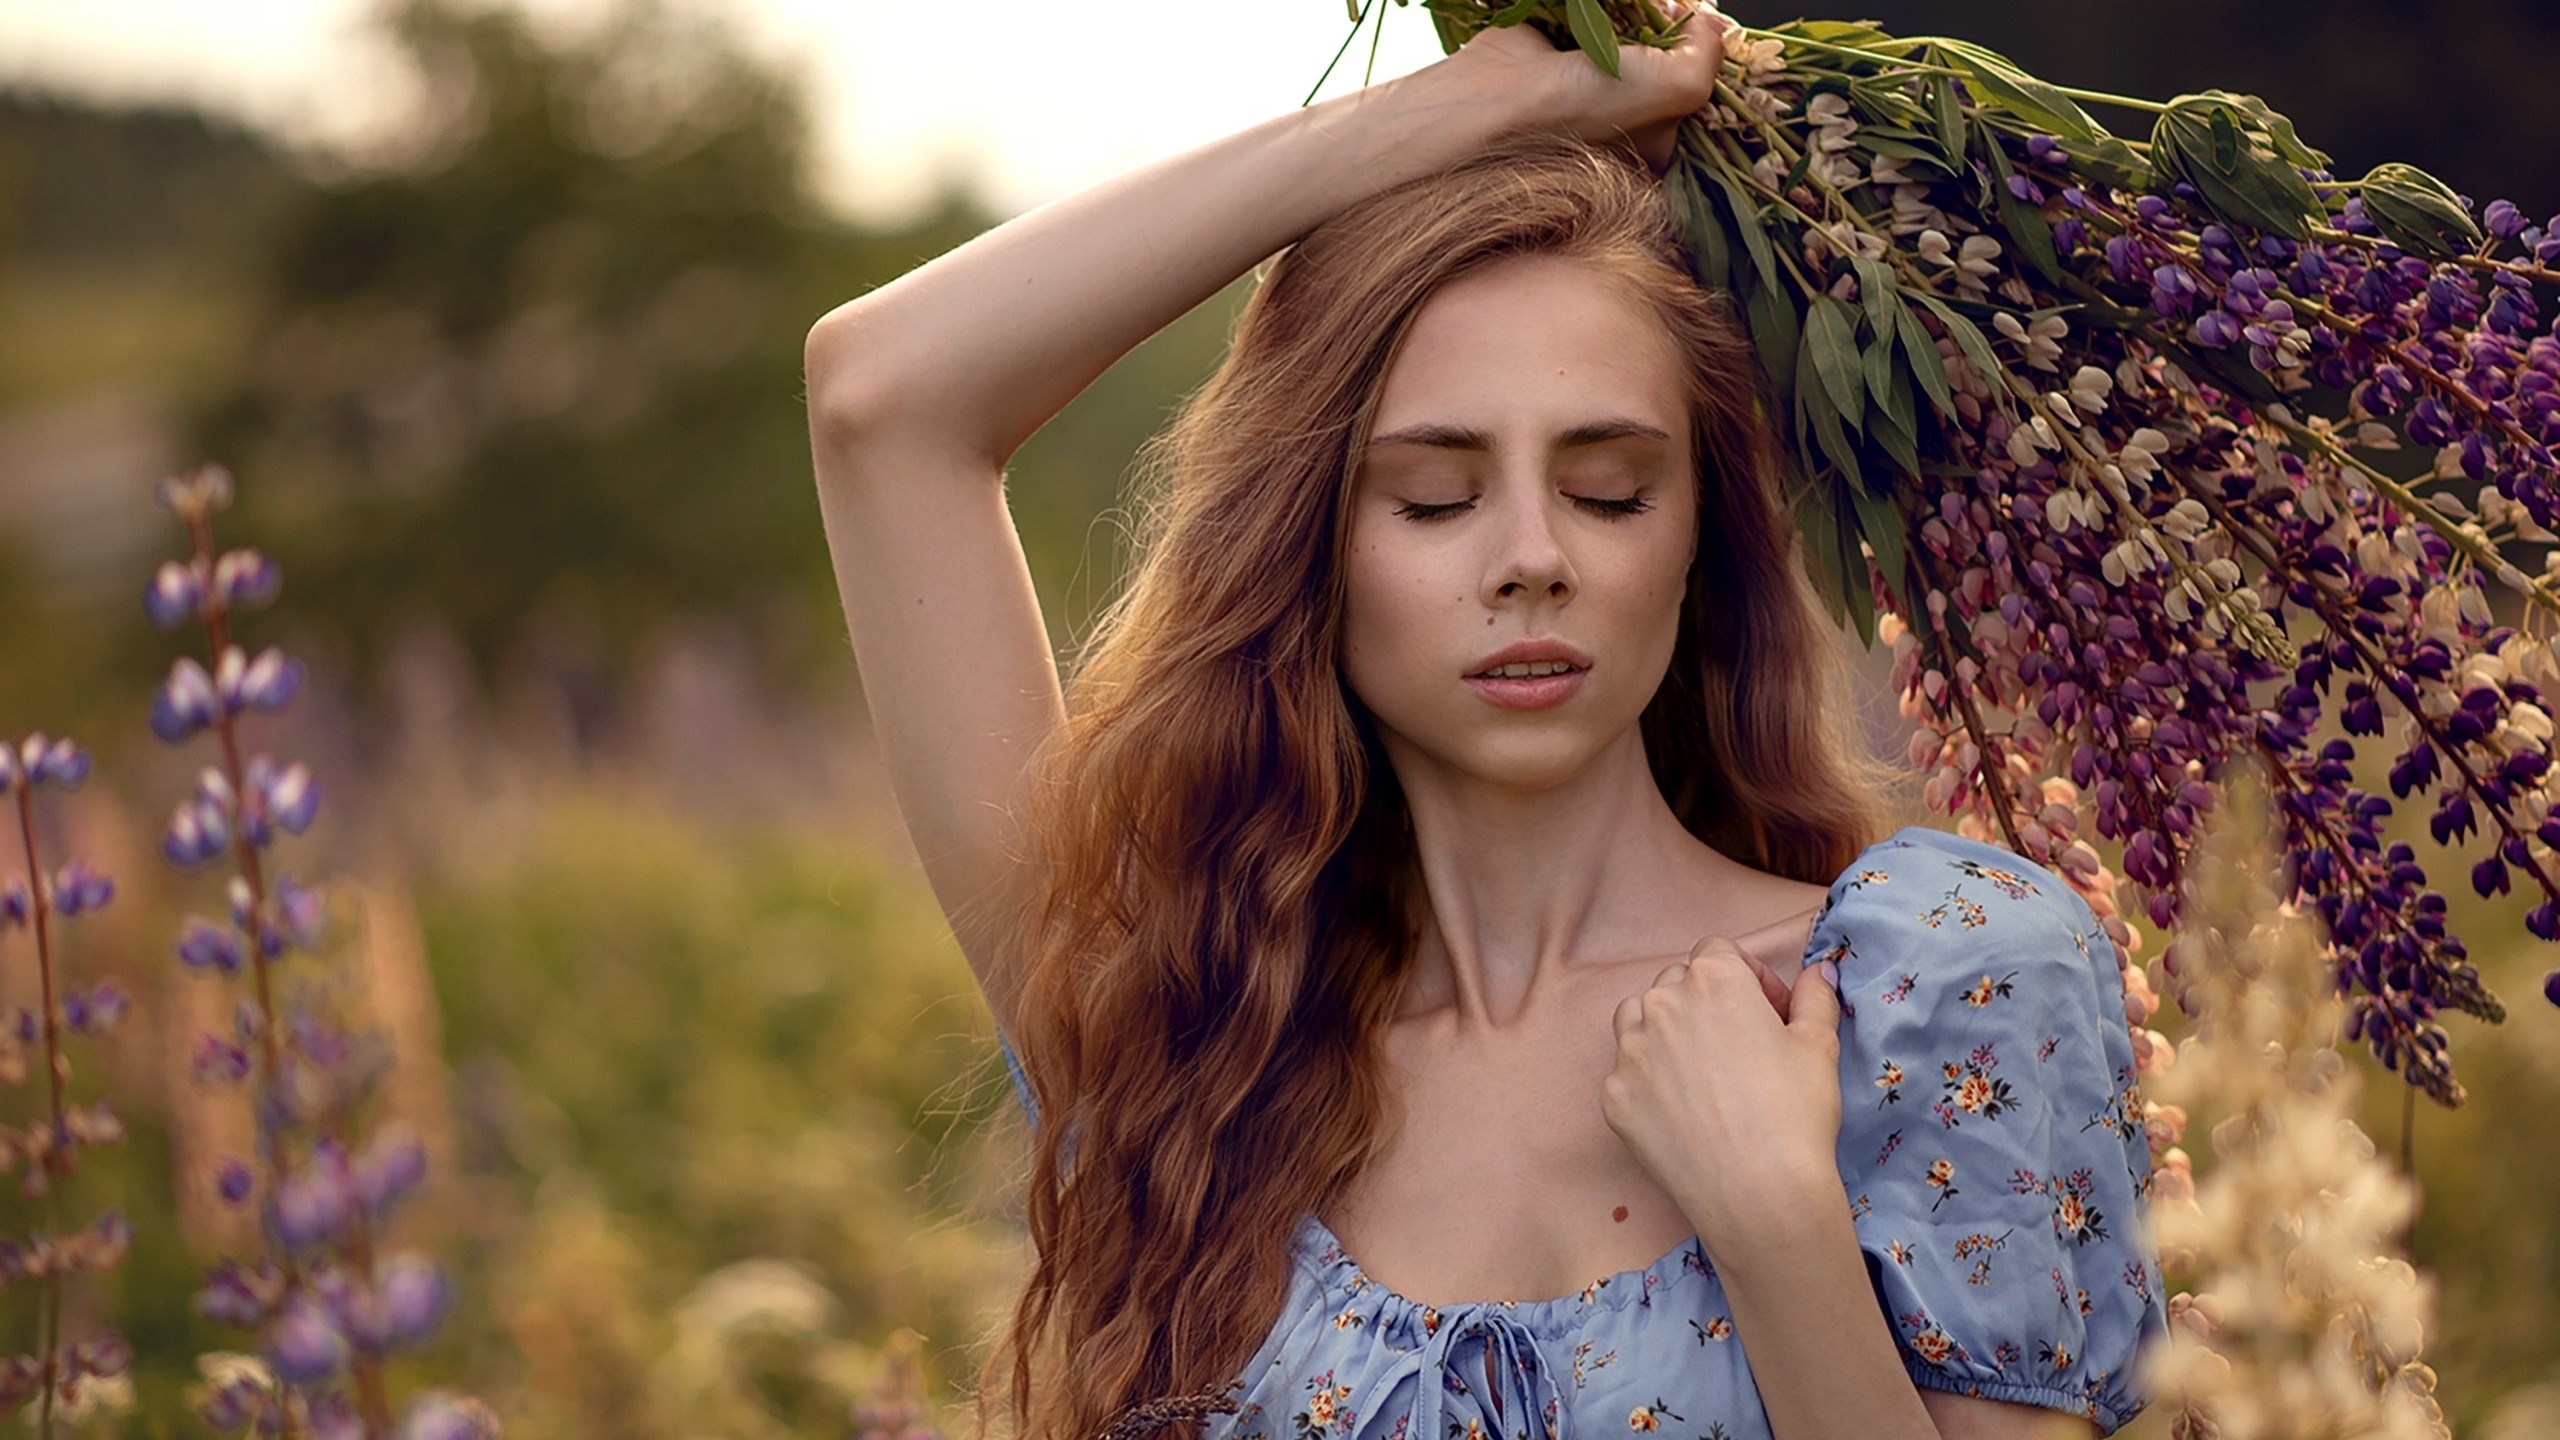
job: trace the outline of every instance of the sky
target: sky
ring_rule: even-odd
[[[1344,0],[692,0],[691,6],[731,19],[751,49],[800,75],[808,85],[820,140],[821,187],[832,201],[864,220],[893,221],[925,206],[946,178],[974,177],[980,194],[1002,211],[1015,212],[1287,111],[1301,102],[1351,29]],[[313,146],[359,146],[398,124],[406,94],[396,63],[368,34],[373,0],[0,0],[0,81],[109,100],[190,102]],[[1441,54],[1426,13],[1389,6],[1375,74],[1380,80],[1425,66]],[[546,25],[590,24],[611,0],[520,0]],[[1322,94],[1358,87],[1371,38],[1365,30]]]

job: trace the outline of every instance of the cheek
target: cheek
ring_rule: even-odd
[[[1452,621],[1469,599],[1463,584],[1436,572],[1425,549],[1398,546],[1393,535],[1372,538],[1355,528],[1345,562],[1344,665],[1357,693],[1374,704],[1371,689],[1393,685],[1397,676],[1414,672],[1415,663],[1433,651],[1435,639],[1445,644]]]

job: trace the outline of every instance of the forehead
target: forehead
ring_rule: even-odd
[[[1552,255],[1506,257],[1439,287],[1418,311],[1385,377],[1373,430],[1380,434],[1416,422],[1458,423],[1509,434],[1569,426],[1600,410],[1638,414],[1677,434],[1687,391],[1682,359],[1662,319],[1626,288],[1587,264]]]

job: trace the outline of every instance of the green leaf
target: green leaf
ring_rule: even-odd
[[[2476,246],[2482,237],[2479,229],[2457,195],[2441,181],[2426,172],[2405,164],[2386,164],[2375,168],[2358,185],[2366,214],[2390,241],[2415,254],[2443,259]]]
[[[2053,86],[2022,71],[2004,57],[1970,42],[1941,38],[1932,45],[1938,59],[1963,71],[1980,104],[1993,106],[2067,142],[2084,143],[2106,133],[2072,99]]]
[[[2216,169],[2227,176],[2237,172],[2241,150],[2241,138],[2228,110],[2216,109],[2209,114],[2212,157]]]
[[[1890,498],[1871,494],[1862,487],[1855,490],[1852,497],[1860,530],[1874,554],[1874,566],[1885,580],[1888,591],[1900,601],[1904,610],[1910,611],[1909,593],[1907,521]]]
[[[1663,182],[1675,216],[1683,225],[1693,258],[1693,270],[1700,285],[1711,292],[1730,288],[1730,245],[1724,221],[1699,184],[1696,175],[1685,166],[1673,166]]]
[[[1816,450],[1853,483],[1858,483],[1863,473],[1854,442],[1825,384],[1807,383],[1799,386],[1797,392],[1799,403],[1808,422]]]
[[[1952,175],[1953,169],[1945,155],[1937,149],[1933,141],[1904,138],[1886,131],[1881,127],[1863,127],[1854,133],[1853,140],[1859,146],[1876,155],[1929,166]]]
[[[1951,77],[1941,76],[1932,79],[1929,85],[1931,106],[1940,144],[1949,159],[1960,159],[1966,152],[1968,133],[1956,84]]]
[[[1859,529],[1852,511],[1844,507],[1834,507],[1839,517],[1842,576],[1850,620],[1863,646],[1871,651],[1875,642],[1875,610],[1871,583],[1868,577],[1866,559],[1858,549]],[[1858,487],[1854,478],[1848,485],[1854,495]]]
[[[2225,221],[2298,239],[2306,237],[2314,220],[2326,220],[2327,209],[2300,170],[2296,154],[2309,154],[2291,134],[2290,127],[2255,98],[2215,91],[2177,97],[2157,119],[2153,133],[2152,156],[2155,185],[2167,187],[2182,179],[2197,187],[2206,206]]]
[[[1945,369],[1944,360],[1914,313],[1906,306],[1900,310],[1898,323],[1899,341],[1907,357],[1911,371],[1940,413],[1953,418],[1956,414],[1951,385]]]
[[[1828,502],[1825,485],[1809,480],[1797,488],[1790,507],[1797,528],[1806,543],[1806,572],[1823,598],[1833,622],[1845,624],[1848,617],[1840,543],[1842,523]]]
[[[1916,415],[1909,376],[1894,362],[1891,336],[1862,352],[1862,373],[1869,399],[1869,438],[1908,474],[1919,473]]]
[[[2008,183],[2014,171],[2002,145],[1990,125],[1977,122],[1975,129],[1976,148],[1989,167],[1999,215],[2015,249],[2038,275],[2051,284],[2059,284],[2063,277],[2049,225],[2036,208],[2010,191]]]
[[[1854,48],[1893,44],[1894,38],[1871,21],[1799,20],[1774,27],[1772,32],[1781,36],[1794,35],[1826,44]]]
[[[1838,418],[1855,427],[1862,422],[1864,413],[1864,389],[1855,334],[1856,322],[1846,305],[1827,294],[1817,294],[1807,311],[1800,368],[1808,364],[1820,379]],[[1853,463],[1843,463],[1843,469],[1853,469]]]
[[[1990,344],[1979,328],[1936,296],[1920,291],[1916,296],[1940,321],[1969,361],[1996,391],[2001,388],[2003,368]]]
[[[1743,185],[1720,168],[1708,172],[1722,190],[1763,286],[1773,288],[1781,284],[1778,264],[1768,234],[1768,228],[1762,221],[1760,208]]]
[[[1908,376],[1890,362],[1890,350],[1878,349],[1886,357],[1881,366],[1868,370],[1871,388],[1879,388],[1879,398],[1869,406],[1867,437],[1902,474],[1918,475],[1921,469],[1916,430],[1915,407]]]
[[[1577,45],[1606,73],[1614,78],[1619,75],[1619,44],[1614,28],[1597,0],[1567,0],[1566,6],[1568,22]]]
[[[1859,282],[1861,296],[1871,335],[1888,344],[1896,332],[1896,316],[1902,308],[1898,284],[1889,268],[1882,261],[1862,256],[1852,256],[1851,263]]]
[[[1799,350],[1799,320],[1790,296],[1782,287],[1765,284],[1753,286],[1745,302],[1746,318],[1778,396],[1783,400],[1797,391],[1797,361]]]

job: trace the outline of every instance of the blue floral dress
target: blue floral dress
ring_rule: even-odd
[[[2054,873],[1989,844],[1914,825],[1868,847],[1831,885],[1801,961],[1836,960],[1842,992],[1838,1171],[1879,1304],[1916,1386],[2068,1411],[2112,1434],[2147,1404],[2139,1360],[2165,1326],[2157,1255],[2145,1236],[2151,1170],[2119,975],[2108,939],[2087,905]],[[1656,1431],[1679,1440],[1772,1440],[1712,1259],[1694,1236],[1644,1268],[1599,1278],[1575,1295],[1430,1306],[1399,1296],[1370,1278],[1312,1213],[1289,1240],[1297,1265],[1278,1321],[1244,1371],[1240,1412],[1209,1419],[1207,1440],[1581,1440]],[[1008,1045],[1004,1055],[1026,1109],[1032,1098]]]

